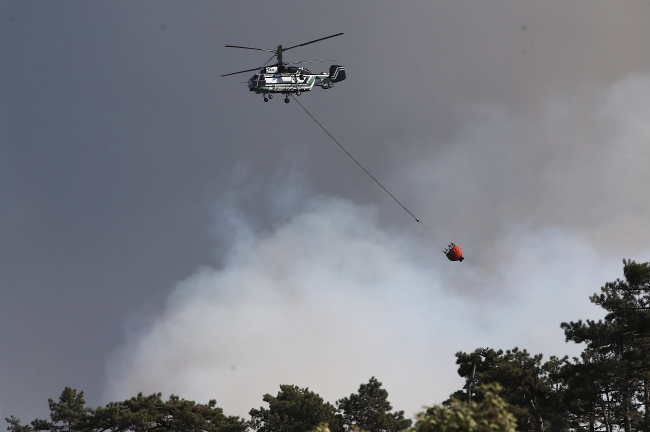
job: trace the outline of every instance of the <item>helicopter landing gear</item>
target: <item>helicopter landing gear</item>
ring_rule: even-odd
[[[290,101],[289,97],[287,95],[284,100],[284,102],[288,104]]]
[[[268,97],[270,99],[274,98],[273,97],[273,94],[270,94],[269,92]]]
[[[268,99],[265,95],[264,98],[264,102],[268,102]]]
[[[299,90],[296,91],[296,96],[300,96],[301,95],[301,91]]]

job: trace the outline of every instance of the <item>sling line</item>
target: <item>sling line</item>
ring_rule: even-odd
[[[445,245],[449,242],[425,224],[409,210],[389,191],[355,158],[334,137],[291,93],[290,95],[292,98],[315,122],[361,169],[376,183],[419,224],[429,233],[433,235]]]

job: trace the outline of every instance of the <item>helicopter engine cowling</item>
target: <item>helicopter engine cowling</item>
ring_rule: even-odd
[[[329,77],[330,81],[334,83],[342,81],[346,79],[346,75],[345,70],[343,66],[336,65],[332,65],[330,66]]]

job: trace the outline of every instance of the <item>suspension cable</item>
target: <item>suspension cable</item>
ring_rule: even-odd
[[[360,168],[376,183],[419,224],[430,234],[434,236],[446,247],[448,241],[425,224],[408,209],[389,191],[346,149],[343,146],[301,103],[295,98],[293,94],[289,94],[292,98],[314,121]]]

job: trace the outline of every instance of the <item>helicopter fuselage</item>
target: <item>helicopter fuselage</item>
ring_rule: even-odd
[[[330,74],[326,72],[318,73],[313,73],[306,68],[298,67],[283,67],[274,66],[262,68],[259,73],[252,76],[247,83],[249,90],[258,94],[282,93],[285,94],[306,92],[312,90],[314,86],[319,86],[325,89],[331,88],[333,84]]]

